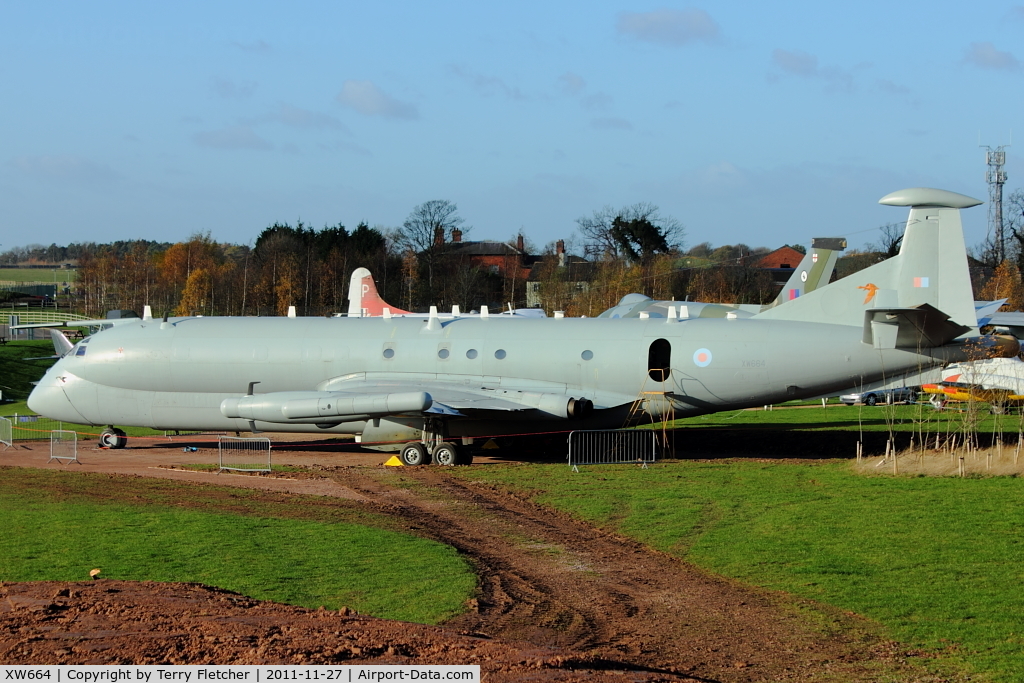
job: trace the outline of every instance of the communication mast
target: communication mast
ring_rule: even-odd
[[[989,146],[983,146],[986,150],[986,163],[989,169],[986,174],[986,181],[989,186],[988,234],[993,238],[995,254],[1000,265],[1006,258],[1003,220],[1002,199],[1003,186],[1008,178],[1004,168],[1006,156],[1004,149],[1010,145],[1001,145],[993,149]]]

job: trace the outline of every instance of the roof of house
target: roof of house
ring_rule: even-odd
[[[470,256],[508,256],[521,255],[522,253],[513,246],[503,242],[493,241],[461,241],[459,242],[450,242],[445,245],[449,252]]]
[[[784,246],[771,252],[760,259],[755,264],[757,267],[774,269],[783,268],[796,268],[805,255],[789,246]]]

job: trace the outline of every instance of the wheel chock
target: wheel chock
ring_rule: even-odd
[[[398,467],[405,466],[403,462],[396,456],[392,456],[392,457],[382,464],[383,466],[390,467]]]

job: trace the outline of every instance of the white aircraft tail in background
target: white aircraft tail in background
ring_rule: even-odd
[[[388,309],[391,315],[409,315],[411,312],[400,309],[387,303],[380,297],[372,276],[368,269],[361,267],[354,270],[350,279],[348,317],[380,317],[384,315],[384,310]]]
[[[431,314],[410,312],[391,305],[381,298],[369,270],[361,267],[354,270],[350,279],[348,317],[438,317],[444,319],[475,316],[488,317],[489,313],[487,306],[481,306],[479,312],[462,313],[458,305],[453,306],[451,313],[438,313],[435,306],[431,306]],[[494,314],[509,317],[541,318],[546,316],[543,309],[512,309],[510,304],[509,311]]]

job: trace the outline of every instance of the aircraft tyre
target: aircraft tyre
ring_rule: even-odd
[[[430,456],[425,446],[419,442],[409,442],[402,447],[399,457],[403,464],[409,466],[415,466],[430,464]]]
[[[126,433],[121,429],[111,427],[102,431],[99,437],[100,446],[111,449],[123,449],[127,443]]]
[[[864,404],[868,406],[875,406],[877,403],[877,398],[874,394],[869,394],[864,400]]]
[[[433,459],[436,464],[444,466],[452,466],[460,464],[460,455],[459,451],[454,444],[447,442],[442,442],[433,448]]]

